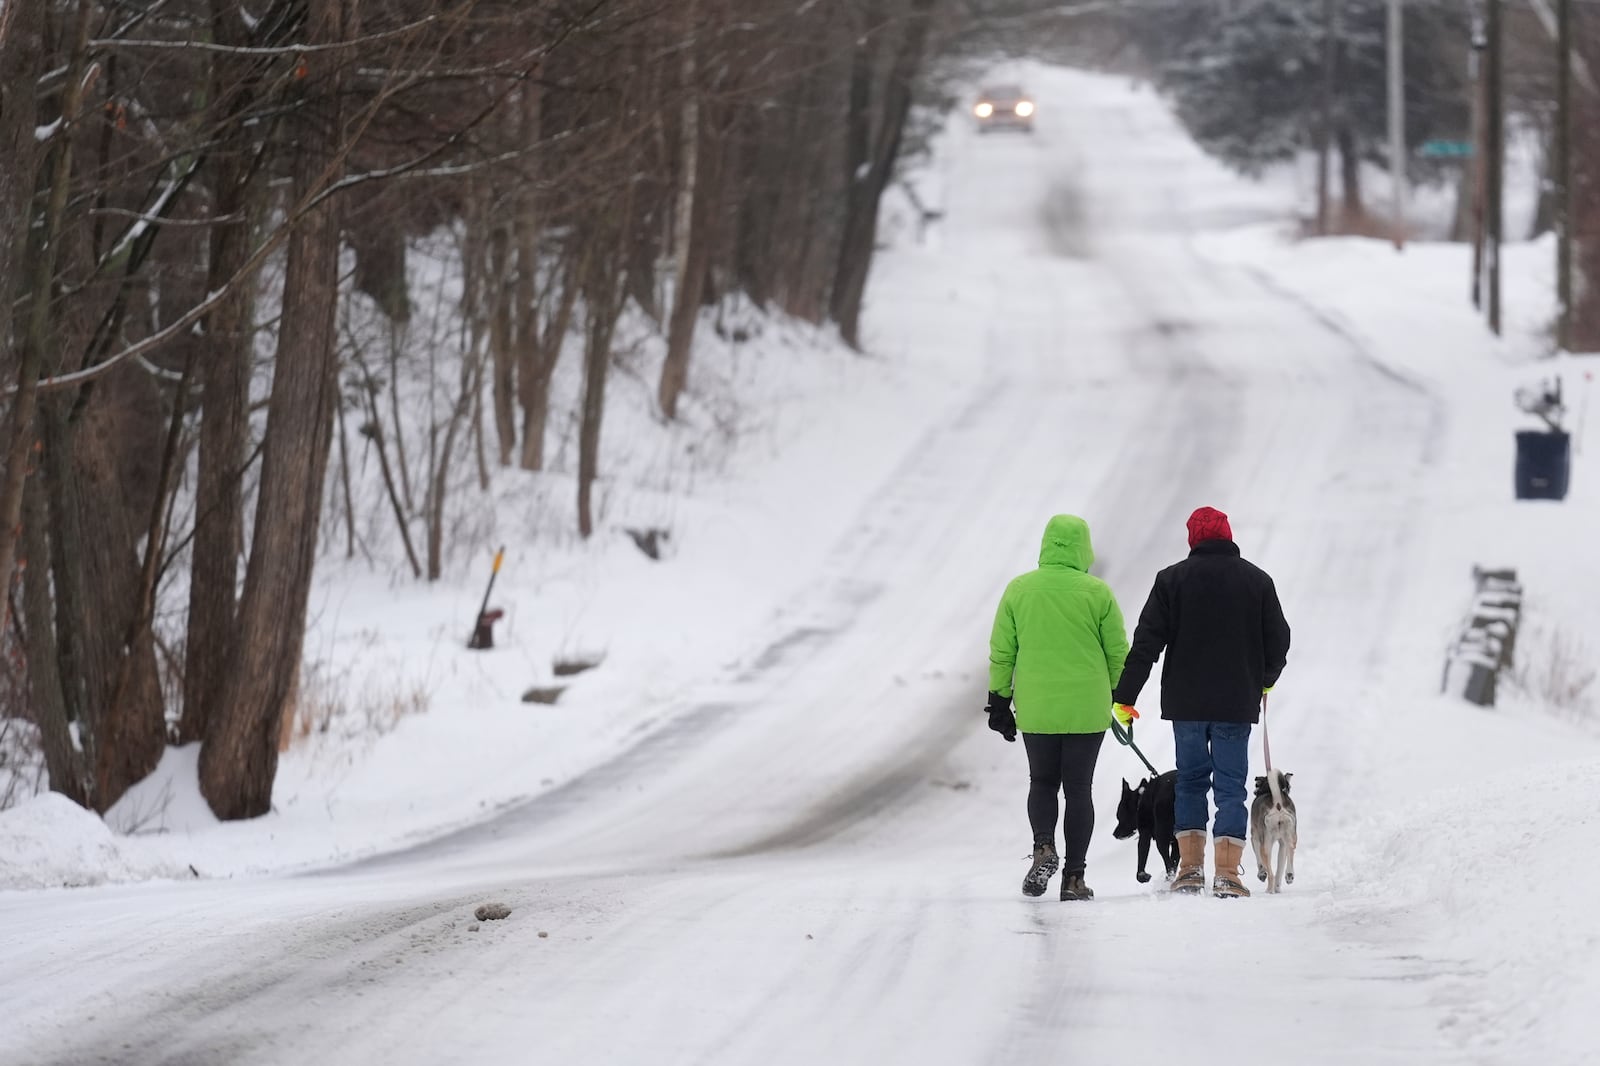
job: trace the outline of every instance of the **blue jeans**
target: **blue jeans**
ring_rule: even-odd
[[[1206,825],[1208,790],[1214,791],[1216,813],[1212,832],[1213,838],[1230,838],[1243,842],[1246,838],[1248,817],[1247,808],[1248,747],[1252,729],[1248,723],[1200,722],[1173,722],[1178,773],[1175,803],[1175,831],[1204,830]]]

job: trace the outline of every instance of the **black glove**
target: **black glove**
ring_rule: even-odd
[[[1009,742],[1015,742],[1017,734],[1016,722],[1011,707],[1011,699],[994,692],[989,692],[986,712],[988,716],[988,727],[1001,735]]]

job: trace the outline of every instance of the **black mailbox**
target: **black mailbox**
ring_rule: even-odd
[[[1570,435],[1563,430],[1526,430],[1516,432],[1515,490],[1517,499],[1538,499],[1563,500],[1567,494],[1569,481],[1571,448]]]

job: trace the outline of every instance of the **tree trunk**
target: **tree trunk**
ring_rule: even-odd
[[[705,214],[708,204],[700,169],[702,139],[699,91],[697,83],[697,50],[692,37],[683,51],[681,76],[683,100],[680,110],[681,177],[674,207],[675,286],[668,335],[668,346],[658,385],[658,401],[664,418],[676,420],[678,400],[686,382],[695,322],[698,317],[705,266]],[[698,0],[684,0],[684,24],[692,33],[699,7]]]
[[[1530,239],[1535,239],[1556,230],[1560,176],[1556,169],[1557,157],[1552,145],[1546,142],[1541,158],[1539,187],[1531,229],[1526,236]]]
[[[241,484],[249,433],[248,400],[252,348],[253,286],[238,284],[207,319],[200,341],[207,349],[199,359],[202,390],[195,524],[193,534],[182,713],[177,731],[180,744],[202,741],[232,652],[237,610],[238,563],[243,541],[243,498]],[[252,201],[245,131],[237,131],[217,158],[213,200],[217,217],[243,216],[212,229],[207,276],[208,291],[217,291],[242,268],[252,249]],[[248,91],[237,84],[240,63],[224,55],[213,60],[213,91],[219,99],[230,81],[237,96],[233,110],[238,114],[249,104]],[[212,28],[220,43],[235,45],[247,43],[233,28],[240,22],[228,5],[212,0]]]
[[[38,478],[29,479],[26,489],[24,536],[26,563],[23,574],[26,647],[33,719],[39,730],[51,789],[86,807],[92,802],[81,756],[72,739],[70,717],[64,697],[54,630],[55,626],[51,588],[48,519],[43,489]]]
[[[1360,178],[1360,158],[1353,131],[1348,125],[1340,126],[1337,137],[1340,154],[1344,217],[1347,226],[1353,225],[1365,217],[1365,211]]]
[[[21,292],[31,227],[19,223],[33,216],[31,206],[35,190],[38,143],[36,138],[38,82],[44,59],[43,31],[46,0],[12,0],[0,6],[0,217],[8,221],[0,229],[0,358],[0,365],[10,371],[14,301]],[[32,410],[21,434],[25,440],[32,438]],[[14,403],[9,405],[14,413],[21,406]],[[12,432],[8,439],[15,440],[19,434]]]
[[[409,516],[415,512],[415,500],[407,455],[405,427],[399,396],[401,375],[400,360],[406,326],[404,322],[390,318],[386,323],[386,337],[388,344],[389,386],[388,391],[395,448],[395,456],[404,515]]]
[[[363,392],[368,402],[368,422],[371,444],[377,453],[382,481],[396,522],[399,535],[414,577],[420,579],[423,575],[411,538],[407,510],[397,486],[389,460],[383,420],[377,401],[380,386],[370,373],[358,353],[357,361],[360,365],[363,378]],[[399,383],[391,378],[390,386],[393,391]],[[336,394],[334,403],[337,409],[338,399]]]
[[[84,555],[77,508],[70,497],[78,485],[70,455],[67,415],[69,400],[53,395],[39,404],[41,447],[41,485],[47,501],[48,541],[52,549],[45,555],[50,567],[54,597],[55,652],[62,697],[67,717],[78,724],[80,741],[85,760],[85,779],[88,783],[88,765],[95,757],[99,704],[88,695],[91,684],[81,630],[88,614],[84,597],[81,565]]]
[[[594,532],[592,486],[598,475],[598,458],[613,335],[620,311],[619,296],[623,286],[622,267],[626,254],[625,240],[628,227],[625,220],[615,229],[605,223],[597,223],[593,239],[600,245],[589,252],[588,282],[585,287],[588,317],[585,356],[585,381],[580,424],[578,487],[578,515],[580,535],[588,539]]]
[[[831,310],[845,342],[860,349],[860,321],[867,281],[875,248],[879,203],[893,175],[914,95],[914,83],[925,56],[930,19],[935,0],[910,0],[909,9],[885,84],[876,137],[864,166],[856,160],[860,127],[866,120],[857,115],[860,91],[856,82],[871,78],[872,53],[866,45],[859,46],[852,81],[851,183]]]
[[[1453,213],[1449,239],[1455,242],[1466,242],[1471,240],[1474,215],[1474,181],[1472,165],[1468,162],[1462,168],[1459,176],[1456,181],[1456,201]]]
[[[499,465],[509,467],[516,442],[515,400],[512,305],[514,282],[509,276],[511,238],[508,225],[496,223],[489,239],[489,271],[485,279],[492,303],[488,333],[493,372],[492,379],[494,418],[497,436]]]
[[[33,390],[51,352],[63,348],[73,330],[56,308],[57,271],[70,261],[74,235],[67,216],[74,171],[75,130],[90,83],[87,43],[94,5],[80,2],[74,17],[62,108],[63,125],[56,134],[44,217],[30,261],[26,324],[21,333],[19,392],[13,403],[13,431],[4,486],[0,491],[0,562],[4,563],[2,588],[8,591],[37,411],[45,436],[40,453],[47,471],[46,506],[34,510],[51,523],[50,565],[55,574],[55,638],[62,707],[80,723],[88,801],[103,811],[157,764],[164,744],[164,712],[152,639],[129,639],[140,610],[140,572],[131,513],[136,492],[120,459],[141,451],[139,404],[149,386],[131,366],[108,380],[106,389],[38,404]],[[8,10],[7,38],[18,28]],[[33,218],[29,204],[20,217]]]
[[[343,507],[346,530],[346,559],[353,559],[356,551],[356,538],[355,517],[348,451],[348,438],[344,408],[341,395],[336,394],[334,402],[336,417],[335,433],[338,444]]]
[[[663,416],[669,420],[677,419],[679,399],[686,385],[696,325],[699,318],[710,259],[713,214],[716,208],[717,190],[717,168],[707,154],[704,166],[697,165],[698,177],[693,188],[688,209],[691,223],[679,234],[683,244],[680,250],[677,280],[668,331],[668,347],[659,382],[658,399]]]
[[[339,273],[339,220],[336,197],[309,209],[291,236],[253,536],[239,613],[238,635],[220,699],[213,707],[200,761],[200,788],[216,816],[226,820],[254,817],[269,812],[278,756],[278,731],[300,664],[337,391],[336,315]],[[306,203],[336,177],[342,127],[339,101],[343,80],[333,67],[342,60],[331,52],[307,62],[329,68],[308,84],[317,94],[298,116],[293,188],[297,202]],[[344,37],[347,16],[343,0],[309,0],[307,37],[312,45],[335,43]]]
[[[6,371],[15,367],[17,390],[8,407],[5,464],[0,480],[0,593],[9,607],[26,478],[32,459],[29,453],[35,441],[36,388],[44,356],[31,320],[47,312],[53,269],[42,270],[46,286],[37,295],[26,326],[15,323],[15,300],[23,293],[30,252],[38,147],[36,138],[38,82],[44,59],[45,0],[12,0],[0,7],[0,219],[6,220],[0,228],[0,351]],[[55,256],[55,242],[49,239],[39,258]],[[20,338],[20,356],[14,364],[11,357]],[[64,208],[65,181],[61,183]]]
[[[585,386],[581,415],[579,469],[578,518],[580,535],[585,538],[592,536],[594,529],[592,486],[598,475],[598,456],[604,407],[605,386],[608,374],[611,338],[615,323],[604,309],[591,303],[589,312],[585,360]]]
[[[830,313],[848,344],[857,347],[856,324],[858,309],[852,306],[856,277],[865,278],[867,267],[860,259],[871,254],[870,226],[865,216],[872,210],[868,185],[872,144],[872,94],[878,37],[883,23],[880,0],[876,0],[867,16],[867,24],[854,45],[849,81],[845,143],[845,211],[830,303]]]
[[[154,388],[142,372],[132,366],[113,371],[74,420],[72,396],[52,396],[39,408],[44,425],[44,485],[51,525],[50,563],[54,575],[56,642],[64,703],[79,727],[93,808],[104,812],[132,785],[156,768],[165,745],[165,709],[150,629],[139,624],[144,598],[137,542],[149,532],[140,515],[145,509],[129,491],[120,460],[130,450],[150,447],[139,425],[147,409],[138,395]]]
[[[522,465],[524,470],[542,470],[544,466],[544,447],[548,419],[551,384],[571,323],[580,287],[578,269],[569,265],[563,272],[558,306],[535,344],[526,340],[522,357],[524,361],[518,380],[519,395],[524,414]]]
[[[549,300],[550,293],[547,289],[544,300],[539,299],[539,240],[541,229],[538,210],[535,174],[526,176],[517,190],[518,206],[513,224],[517,261],[516,296],[516,389],[523,422],[519,464],[523,470],[534,471],[544,468],[544,440],[548,417],[550,381],[570,319],[571,299],[575,289],[569,272],[564,271],[558,332],[545,330],[541,321],[541,304]],[[531,82],[522,92],[518,114],[518,140],[524,145],[538,145],[543,135],[543,88]]]
[[[442,575],[442,544],[444,533],[444,515],[450,481],[449,474],[461,426],[470,413],[474,392],[481,390],[480,361],[477,352],[468,352],[461,361],[458,395],[450,413],[442,442],[435,454],[427,496],[427,577],[430,582],[439,580]]]
[[[127,601],[125,637],[115,671],[107,718],[113,731],[106,735],[100,749],[102,756],[115,754],[118,760],[110,768],[115,791],[100,783],[101,801],[108,807],[123,790],[155,769],[165,745],[165,704],[155,652],[154,620],[158,587],[167,540],[171,502],[181,467],[188,392],[196,370],[196,346],[191,343],[174,397],[144,537],[143,559],[133,582],[133,594]]]
[[[1573,310],[1569,330],[1571,351],[1591,353],[1600,352],[1600,94],[1579,85],[1573,89],[1571,222],[1573,233]],[[1591,71],[1600,71],[1600,13],[1575,4],[1573,40],[1578,42],[1578,51]]]
[[[238,566],[243,534],[242,475],[246,460],[250,363],[250,286],[239,286],[209,321],[203,340],[209,351],[201,361],[203,392],[185,660],[183,707],[178,732],[180,744],[202,740],[232,651],[237,604]],[[214,252],[219,261],[248,253],[245,234],[241,233],[228,249]]]
[[[1322,64],[1317,132],[1317,235],[1325,237],[1329,235],[1330,219],[1329,201],[1330,165],[1334,99],[1337,81],[1338,37],[1338,10],[1335,0],[1324,0],[1322,18]]]
[[[473,394],[470,421],[470,435],[480,491],[487,492],[491,483],[484,429],[484,399],[481,386],[483,382],[484,345],[487,332],[485,321],[488,306],[486,274],[487,268],[483,237],[483,200],[486,195],[475,183],[469,187],[462,251],[463,275],[462,309],[473,359],[480,363],[477,387]]]

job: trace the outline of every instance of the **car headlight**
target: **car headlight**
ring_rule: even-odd
[[[974,112],[977,117],[982,118],[988,118],[993,114],[994,108],[992,104],[985,102],[976,105]]]
[[[1017,103],[1015,107],[1015,114],[1019,117],[1026,118],[1031,116],[1034,112],[1035,106],[1032,102],[1024,100]]]

